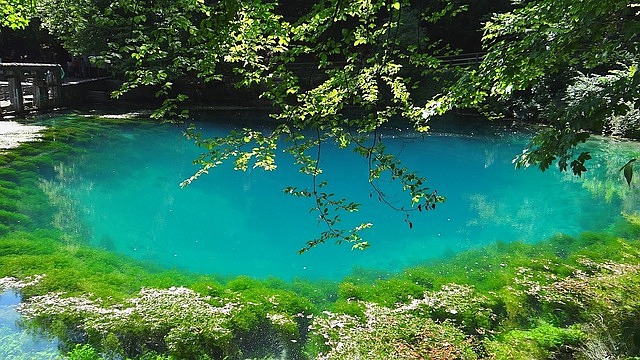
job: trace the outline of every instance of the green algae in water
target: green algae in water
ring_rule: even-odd
[[[398,154],[406,165],[428,178],[431,187],[448,198],[436,211],[412,215],[413,229],[409,229],[402,213],[394,212],[378,202],[367,183],[367,165],[364,159],[325,145],[322,160],[330,185],[330,190],[363,204],[362,211],[344,219],[346,224],[371,221],[375,226],[363,234],[373,246],[363,252],[350,251],[348,246],[323,245],[300,257],[296,251],[324,229],[308,211],[314,204],[282,194],[285,186],[307,187],[310,181],[288,164],[291,159],[284,155],[277,159],[278,171],[267,172],[257,169],[237,173],[229,163],[215,169],[185,189],[178,184],[198,170],[190,163],[201,151],[181,136],[179,129],[171,126],[139,126],[129,123],[110,131],[110,137],[97,137],[82,155],[65,161],[59,168],[56,180],[65,187],[80,216],[91,231],[91,244],[130,256],[199,273],[283,278],[338,279],[360,268],[392,273],[434,258],[499,241],[536,241],[560,233],[576,235],[584,231],[602,229],[620,218],[622,203],[619,197],[607,198],[586,191],[580,182],[553,171],[542,173],[535,169],[515,171],[511,160],[526,144],[526,137],[505,130],[493,129],[469,135],[470,130],[434,132],[425,137],[396,129],[383,134],[387,147]],[[237,114],[216,113],[198,124],[206,135],[224,134],[237,125]],[[391,201],[401,201],[403,193],[392,184],[381,184]],[[255,125],[263,118],[258,116]]]

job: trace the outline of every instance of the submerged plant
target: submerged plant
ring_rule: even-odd
[[[136,296],[119,305],[106,306],[98,299],[91,299],[85,296],[77,297],[64,297],[58,293],[37,296],[21,306],[20,310],[27,319],[39,319],[45,326],[53,324],[52,320],[61,321],[65,324],[78,324],[79,328],[68,327],[65,334],[59,334],[68,338],[84,336],[73,332],[84,333],[89,343],[114,347],[113,351],[120,351],[130,356],[138,356],[149,351],[165,351],[180,358],[206,357],[216,358],[230,353],[230,340],[232,335],[227,322],[243,306],[235,303],[226,303],[220,306],[210,304],[212,300],[185,288],[171,288],[166,290],[152,289],[144,289]]]
[[[472,351],[472,340],[450,322],[437,322],[427,316],[416,309],[408,306],[390,308],[370,303],[361,303],[365,310],[363,318],[326,312],[321,316],[315,318],[312,327],[316,340],[321,351],[316,359],[443,359],[474,359],[478,356]]]
[[[577,326],[566,328],[559,328],[547,323],[543,323],[529,330],[513,330],[500,335],[494,339],[485,341],[485,346],[492,359],[501,360],[567,358],[573,358],[578,350],[578,346],[585,340],[586,336],[584,332]]]
[[[109,281],[143,283],[172,284],[189,279],[176,273],[155,280],[152,270],[127,264],[100,250],[52,246],[55,239],[42,246],[25,234],[22,242],[5,237],[0,243],[5,249],[0,256],[0,269],[19,268],[9,257],[23,259],[20,266],[27,266],[25,260],[35,254],[45,261],[29,264],[31,273],[47,273],[45,277],[1,279],[2,289],[17,288],[27,295],[21,311],[31,319],[28,323],[53,331],[72,352],[90,351],[72,349],[74,343],[88,343],[98,353],[142,358],[148,356],[256,358],[288,354],[287,358],[366,359],[475,358],[488,354],[492,358],[549,358],[607,351],[617,356],[637,354],[634,337],[640,305],[639,243],[605,235],[588,234],[577,238],[556,238],[534,245],[508,244],[460,255],[451,260],[411,269],[387,279],[365,284],[344,283],[333,306],[320,298],[326,312],[319,314],[309,300],[285,288],[306,289],[300,281],[293,284],[271,280],[261,281],[242,276],[227,282],[193,278],[192,288],[145,288],[129,295],[117,294],[131,290],[105,283],[105,273],[119,268],[120,275]],[[55,255],[59,260],[64,252],[68,252],[65,271],[70,274],[86,273],[83,282],[96,284],[72,295],[65,295],[55,291],[70,286],[62,274],[47,265],[47,258]],[[462,278],[460,274],[477,272],[491,268],[497,280],[475,286],[445,281]],[[398,295],[407,283],[408,294],[423,288],[422,293],[402,298],[381,295],[388,288]],[[100,290],[101,296],[86,295],[91,288]],[[600,318],[607,326],[590,327]],[[480,260],[471,267],[467,262],[471,257]],[[615,260],[601,262],[602,255]]]

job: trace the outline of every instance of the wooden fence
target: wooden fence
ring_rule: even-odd
[[[28,110],[35,109],[42,110],[55,108],[60,106],[62,102],[62,76],[63,72],[61,66],[57,64],[17,63],[0,63],[0,116],[4,113],[11,113],[20,114]]]

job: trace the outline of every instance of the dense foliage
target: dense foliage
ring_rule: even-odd
[[[640,44],[637,34],[640,27],[640,14],[636,3],[625,0],[591,1],[544,1],[518,2],[517,8],[510,12],[495,15],[484,27],[483,45],[488,52],[479,68],[466,74],[448,93],[431,104],[434,111],[442,112],[454,107],[480,107],[495,115],[501,114],[544,122],[549,125],[533,139],[530,146],[517,159],[517,166],[538,165],[543,171],[555,163],[563,171],[569,168],[578,176],[586,171],[585,162],[590,159],[590,154],[575,151],[575,146],[585,141],[591,133],[622,136],[637,135],[640,74],[637,72]]]
[[[35,11],[35,5],[33,1],[17,0],[0,0],[0,28],[5,27],[16,29],[25,28],[28,24]]]

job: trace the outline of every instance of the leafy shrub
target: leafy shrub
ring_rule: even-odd
[[[81,345],[77,344],[71,352],[67,353],[67,360],[101,360],[102,358],[98,353],[91,345],[87,344]]]
[[[40,320],[45,326],[54,318],[69,325],[68,330],[73,328],[73,324],[77,324],[80,330],[87,333],[90,344],[100,345],[103,339],[112,334],[119,339],[124,353],[129,356],[138,356],[149,350],[164,351],[179,358],[201,358],[206,355],[215,358],[221,357],[230,352],[229,345],[232,334],[225,324],[243,305],[228,302],[221,306],[211,305],[208,299],[186,288],[173,288],[165,290],[149,289],[142,289],[138,295],[122,304],[113,306],[104,306],[101,300],[93,300],[85,296],[75,297],[64,297],[60,294],[56,293],[32,297],[29,302],[22,304],[21,311],[28,319]],[[57,334],[62,337],[68,334]]]
[[[321,316],[315,318],[312,327],[316,349],[320,351],[317,355],[316,359],[423,359],[476,359],[470,340],[458,329],[449,322],[438,323],[410,306],[404,306],[391,308],[377,305],[372,303],[362,303],[365,310],[363,319],[348,315],[326,312]]]
[[[498,360],[539,359],[562,358],[572,358],[572,354],[576,352],[577,348],[586,338],[586,334],[577,327],[563,328],[559,328],[546,323],[543,323],[538,326],[530,330],[512,330],[500,335],[494,339],[485,341],[485,347],[491,358]]]

